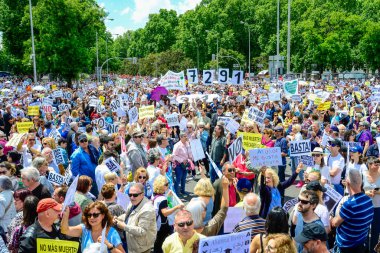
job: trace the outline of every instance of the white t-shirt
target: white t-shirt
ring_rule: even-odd
[[[361,174],[362,175],[364,175],[364,172],[367,171],[368,171],[367,166],[363,163],[361,164],[353,163],[350,161],[347,166],[346,168],[346,172],[345,177],[347,178],[348,176],[348,172],[352,169],[358,170]]]
[[[325,164],[329,167],[329,171],[331,171],[333,167],[334,168],[338,167],[339,169],[339,171],[336,176],[332,177],[331,178],[331,183],[334,184],[339,184],[341,180],[341,175],[345,165],[345,161],[342,155],[340,154],[334,157],[331,154],[325,157]]]
[[[331,179],[329,171],[329,167],[325,165],[322,169],[320,166],[321,165],[316,164],[315,163],[314,168],[319,170],[321,174],[321,179],[326,180],[328,184],[329,183],[331,182]]]
[[[153,187],[153,183],[156,177],[160,175],[160,170],[159,168],[152,165],[150,165],[147,167],[147,171],[149,176],[149,182],[152,187]]]

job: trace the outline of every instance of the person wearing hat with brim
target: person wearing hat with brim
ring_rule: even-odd
[[[213,114],[211,120],[211,124],[210,131],[211,137],[214,132],[214,130],[217,124],[218,124],[219,118],[220,117],[221,117],[225,116],[223,110],[224,112],[224,109],[222,105],[218,105],[216,108],[216,113]]]
[[[296,238],[295,236],[295,241],[303,246],[303,252],[312,253],[328,253],[329,251],[327,248],[326,243],[328,238],[327,234],[325,230],[321,225],[313,223],[309,224],[306,224],[303,229],[301,233]]]
[[[325,162],[325,158],[327,154],[324,153],[322,148],[320,147],[315,147],[311,154],[313,158],[314,164],[315,165],[311,168],[314,170],[316,170],[320,172],[321,178],[321,182],[323,185],[330,182],[330,178],[329,169]]]
[[[132,138],[129,142],[128,145],[127,156],[131,164],[131,168],[132,176],[133,178],[135,173],[138,168],[142,167],[146,168],[148,165],[147,154],[141,143],[142,143],[142,140],[145,135],[142,131],[135,129],[132,133]]]
[[[363,155],[365,155],[369,147],[369,146],[373,144],[373,138],[370,129],[368,121],[364,120],[366,121],[361,121],[359,124],[358,134],[356,137],[356,141],[360,143],[363,149]]]
[[[60,214],[62,210],[62,205],[60,204],[52,198],[46,198],[39,201],[37,207],[37,213],[38,215],[36,220],[23,234],[20,239],[19,253],[35,253],[38,251],[37,246],[37,242],[38,238],[58,240],[62,240],[65,238],[56,227],[54,224],[56,220],[58,220]]]

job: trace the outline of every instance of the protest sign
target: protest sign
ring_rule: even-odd
[[[151,106],[144,106],[139,108],[139,119],[150,118],[154,118],[154,105],[149,105]]]
[[[229,234],[209,237],[204,238],[200,239],[199,244],[199,248],[198,252],[207,253],[211,252],[236,253],[249,252],[251,237],[250,231],[244,231],[242,232]]]
[[[281,93],[268,93],[268,97],[269,101],[280,101],[281,99]]]
[[[317,110],[321,111],[325,111],[329,109],[330,109],[331,105],[331,101],[327,101],[327,102],[320,103],[317,108]]]
[[[28,115],[31,116],[39,116],[39,106],[28,106]]]
[[[240,126],[238,122],[233,119],[230,119],[226,126],[226,128],[230,133],[235,134],[239,128]]]
[[[171,113],[173,114],[165,115],[165,118],[169,127],[179,126],[180,125],[178,117],[178,114],[176,113]]]
[[[207,151],[206,154],[212,166],[212,169],[214,169],[219,178],[222,178],[223,174],[222,173],[215,163],[211,158],[208,153]]]
[[[49,136],[50,137],[52,138],[57,142],[60,137],[60,135],[56,128],[54,128],[50,131]]]
[[[91,122],[94,124],[100,129],[104,129],[106,125],[106,122],[104,118],[97,118],[99,119],[95,119]]]
[[[160,80],[158,83],[162,86],[163,86],[168,90],[186,90],[185,80],[184,75],[184,71],[177,73],[174,72],[169,70]]]
[[[57,89],[57,85],[53,84],[51,86],[51,90],[55,91]]]
[[[130,202],[130,200],[127,194],[123,193],[119,191],[116,192],[117,198],[117,204],[118,204],[123,207],[124,210],[127,210],[127,208]]]
[[[212,84],[214,80],[214,70],[203,70],[203,76],[202,74],[203,79],[202,80],[204,85],[212,85]]]
[[[44,112],[45,113],[52,113],[53,109],[51,105],[44,105],[43,104],[42,109]]]
[[[48,177],[48,181],[55,185],[63,185],[65,182],[66,181],[64,176],[61,175],[55,172],[49,172]]]
[[[68,104],[60,104],[58,107],[59,111],[64,111],[69,110],[71,106]]]
[[[302,162],[304,166],[309,167],[313,167],[314,165],[314,160],[312,156],[307,155],[303,155],[296,158],[298,158],[297,166],[299,163],[300,162]]]
[[[246,150],[248,150],[256,148],[265,148],[265,146],[261,144],[262,135],[260,134],[243,132],[239,132],[238,131],[237,136],[242,136],[243,140],[243,148]]]
[[[268,96],[263,96],[261,97],[260,98],[260,103],[264,104],[265,103],[269,101]]]
[[[221,116],[219,117],[218,118],[218,123],[220,121],[224,123],[225,126],[228,124],[231,119],[230,117]]]
[[[192,94],[190,95],[185,95],[177,96],[176,98],[172,98],[175,100],[180,104],[184,103],[187,98],[190,102],[194,100],[196,101],[198,99],[202,101],[207,101],[205,102],[209,103],[213,102],[214,97],[220,101],[220,96],[217,94]]]
[[[63,91],[61,90],[57,90],[53,92],[52,96],[55,98],[62,98],[63,96]]]
[[[253,123],[253,121],[248,117],[249,109],[246,109],[243,114],[241,121],[241,124]]]
[[[62,206],[62,213],[63,213],[66,207],[72,204],[72,202],[74,202],[75,193],[77,188],[78,183],[79,175],[77,175],[68,189],[66,195],[64,202]]]
[[[112,100],[112,103],[111,101],[110,105],[112,112],[116,112],[120,107],[121,109],[122,103],[119,101],[121,100],[116,99],[118,100]]]
[[[16,122],[17,130],[17,132],[21,134],[22,133],[28,133],[30,128],[34,126],[34,123],[32,122]]]
[[[37,253],[52,253],[50,252],[59,253],[78,253],[79,243],[78,241],[73,241],[63,240],[53,239],[37,238],[36,241],[36,247]]]
[[[254,107],[251,107],[248,114],[248,118],[252,120],[261,125],[265,124],[264,123],[265,113]]]
[[[245,216],[245,212],[243,208],[241,207],[229,207],[227,213],[226,217],[224,221],[224,232],[227,233],[231,233],[235,227]]]
[[[228,68],[224,69],[226,68],[219,68],[218,79],[218,83],[221,84],[226,84],[228,82],[229,74],[229,70]]]
[[[292,101],[297,102],[301,102],[302,100],[301,95],[295,94],[297,95],[292,95],[291,97]]]
[[[242,137],[240,136],[229,146],[228,151],[230,162],[233,163],[237,156],[243,152],[242,139]]]
[[[202,145],[200,141],[200,139],[194,139],[190,141],[190,143],[191,151],[193,156],[194,162],[204,159],[205,157],[204,151]]]
[[[311,151],[311,145],[310,140],[303,140],[299,141],[292,141],[289,143],[290,145],[289,149],[290,153],[290,157],[306,155],[310,155]]]
[[[198,69],[194,68],[196,69],[187,69],[187,73],[188,83],[191,84],[198,84]]]
[[[328,190],[324,193],[323,194],[323,201],[329,212],[331,212],[336,208],[334,207],[338,204],[342,197],[337,191],[335,191],[333,187],[327,184],[325,184],[325,188]]]
[[[289,210],[293,207],[299,202],[298,199],[299,198],[293,198],[295,199],[291,199],[286,202],[283,207],[283,209],[285,212],[289,212]]]
[[[128,112],[129,119],[129,123],[132,124],[138,121],[139,113],[138,115],[137,107],[132,107]]]
[[[348,142],[344,141],[342,142],[344,146],[346,146],[349,150],[351,147],[351,149],[355,147],[360,147],[361,149],[361,143],[359,142]]]
[[[109,133],[110,134],[117,133],[119,128],[119,122],[118,122],[114,124],[107,124],[107,129]]]
[[[242,85],[244,80],[244,72],[242,71],[234,70],[232,74],[231,83],[231,84],[236,85]]]
[[[54,159],[56,164],[58,165],[59,164],[64,164],[64,160],[62,152],[60,149],[54,149],[53,151],[52,149]]]
[[[376,137],[376,141],[379,151],[380,149],[380,137]]]
[[[53,105],[54,100],[51,98],[46,97],[44,98],[43,99],[43,104],[49,105]]]
[[[120,166],[115,159],[116,158],[111,157],[107,159],[104,162],[104,163],[111,172],[115,172],[119,171],[121,167]]]
[[[124,109],[122,108],[118,108],[116,112],[118,118],[119,117],[125,117],[126,115],[126,111],[125,111],[126,109],[128,112],[128,108],[130,107],[126,106],[124,111]],[[138,115],[137,110],[136,111],[136,115]]]
[[[180,129],[181,131],[185,131],[186,130],[188,119],[187,121],[186,117],[183,116],[180,121]]]
[[[73,175],[72,176],[71,165],[70,163],[69,165],[66,169],[64,174],[65,180],[65,184],[68,185],[69,185],[71,179]]]
[[[281,148],[279,147],[275,147],[273,148],[260,148],[249,150],[250,159],[252,167],[273,166],[282,165]]]
[[[73,99],[72,98],[72,93],[70,92],[64,92],[63,94],[63,98],[69,100]]]
[[[323,134],[322,139],[321,146],[326,147],[328,143],[329,138],[330,138],[328,134],[324,131]]]
[[[323,102],[322,98],[318,97],[315,97],[314,101],[314,105],[320,106],[319,105]]]
[[[293,95],[298,94],[298,80],[296,79],[297,80],[285,81],[283,87],[285,96],[290,97]]]

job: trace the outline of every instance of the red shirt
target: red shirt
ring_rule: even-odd
[[[245,161],[246,159],[242,157],[244,156],[242,154],[238,155],[233,163],[234,166],[240,170],[240,172],[251,172],[247,167]],[[241,173],[237,172],[236,175],[237,178],[239,179],[244,178],[248,178],[246,179],[251,180],[255,178],[255,176],[254,174],[250,175],[245,175]]]
[[[236,194],[236,190],[234,185],[232,184],[230,184],[229,187],[229,207],[234,207],[237,203]]]

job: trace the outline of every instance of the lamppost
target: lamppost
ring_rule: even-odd
[[[96,69],[97,81],[97,85],[99,82],[99,56],[98,39],[98,33],[96,30],[96,54],[97,62]],[[109,21],[113,21],[115,19],[111,18],[106,18],[102,19],[102,21],[109,20]],[[107,44],[106,46],[106,52],[107,50]],[[32,0],[28,0],[30,1]]]
[[[246,25],[248,29],[249,38],[248,45],[249,52],[248,55],[249,53],[248,58],[249,58],[248,61],[249,59],[248,63],[248,67],[249,71],[248,70],[249,76],[249,81],[251,77],[251,48],[250,37],[251,39],[250,32],[250,25],[247,23],[243,21],[240,21],[240,23]]]
[[[32,9],[32,5],[31,0],[29,0],[29,4],[30,22],[31,32],[32,46],[32,50],[33,64],[34,82],[35,83],[37,82],[37,78],[36,61],[35,49],[34,38],[33,24]]]
[[[279,42],[280,36],[280,0],[278,0],[277,3],[277,37],[276,54],[276,76],[278,81],[278,77],[279,61],[279,52],[280,40]]]
[[[217,66],[217,73],[218,71],[219,63],[218,58],[219,60],[218,54],[219,56],[219,42],[218,33],[217,36],[217,50],[216,54]],[[207,33],[210,33],[210,30],[206,30]]]
[[[188,41],[194,41],[196,43],[197,49],[197,68],[199,72],[199,45],[197,41],[193,38],[192,38]]]
[[[287,38],[287,74],[290,74],[290,62],[291,64],[290,56],[291,34],[291,22],[290,24],[291,16],[291,0],[288,0],[288,21]]]

